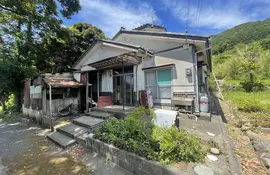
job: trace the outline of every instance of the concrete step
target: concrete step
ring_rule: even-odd
[[[91,129],[98,127],[103,121],[104,123],[104,120],[102,119],[92,117],[88,116],[83,116],[72,120],[73,123],[77,125]]]
[[[92,112],[97,112],[108,113],[112,114],[112,116],[116,118],[121,119],[127,116],[132,110],[133,109],[126,109],[124,112],[122,109],[106,108],[92,108]]]
[[[86,133],[81,135],[77,137],[76,136],[76,140],[78,143],[79,144],[85,147],[86,147],[86,141],[89,134],[90,133]]]
[[[63,134],[59,132],[55,132],[51,134],[46,137],[51,140],[63,148],[65,148],[69,146],[71,146],[71,145],[76,143],[76,140]]]
[[[99,118],[102,119],[107,120],[113,117],[113,114],[104,112],[92,111],[85,114],[87,115],[95,118]]]
[[[75,138],[83,134],[91,132],[90,131],[90,129],[77,125],[73,123],[71,123],[66,125],[65,125],[61,127],[57,128],[57,131],[70,137]]]

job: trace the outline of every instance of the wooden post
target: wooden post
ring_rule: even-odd
[[[89,111],[89,105],[88,100],[89,96],[88,98],[89,92],[89,72],[87,72],[86,75],[86,108],[85,113],[88,113]]]
[[[99,90],[99,71],[97,71],[97,95],[98,99],[100,94],[99,93],[100,88]]]
[[[91,87],[91,94],[90,92],[91,97],[90,108],[92,108],[92,84]]]
[[[125,91],[124,84],[124,66],[122,61],[122,77],[121,75],[122,79],[121,77],[122,83],[121,82],[122,90],[122,98],[123,110],[125,110],[125,96],[124,89]]]
[[[50,128],[53,133],[54,129],[52,119],[52,89],[50,84],[49,86],[49,99],[50,113]]]

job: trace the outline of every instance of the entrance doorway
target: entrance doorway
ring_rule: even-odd
[[[133,77],[133,67],[126,67],[124,71],[124,74],[122,74],[122,72],[116,69],[114,70],[113,81],[113,103],[115,104],[122,105],[123,103],[126,105],[133,105],[133,100],[134,102],[133,95],[134,80]]]

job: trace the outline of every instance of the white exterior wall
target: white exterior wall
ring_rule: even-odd
[[[73,77],[76,81],[80,82],[81,80],[81,73],[77,72],[75,72],[73,73]]]
[[[142,70],[142,68],[153,67],[169,64],[175,64],[172,68],[173,76],[172,75],[173,92],[194,92],[194,70],[193,59],[192,48],[190,45],[190,48],[185,50],[183,49],[178,49],[158,54],[153,58],[143,60],[142,64],[139,65],[137,74],[138,76],[138,84],[137,86],[138,90],[145,89],[145,79],[144,75],[145,71]],[[140,45],[146,49],[153,50],[157,52],[158,51],[169,49],[180,46],[184,44],[180,39],[179,41],[167,39],[163,39],[155,38],[147,36],[133,35],[121,35],[114,40],[117,41],[136,45]],[[186,68],[190,68],[192,71],[192,77],[186,76]],[[136,79],[134,79],[134,80],[136,84]],[[135,92],[135,86],[134,89]]]
[[[92,48],[91,52],[90,52],[84,57],[85,58],[78,63],[74,68],[77,69],[81,69],[81,71],[96,70],[91,67],[87,66],[89,64],[106,59],[112,57],[120,55],[127,52],[130,52],[131,50],[126,49],[122,47],[118,48],[104,45],[98,44],[93,48]]]

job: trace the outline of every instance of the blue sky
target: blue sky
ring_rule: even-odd
[[[143,0],[80,0],[82,10],[70,19],[63,19],[64,25],[67,26],[71,25],[76,22],[86,22],[96,26],[102,29],[107,37],[113,37],[119,30],[121,26],[125,27],[127,29],[132,29],[146,23],[152,23],[165,26],[169,32],[184,32],[187,24],[188,33],[206,35],[219,33],[227,29],[245,22],[260,20],[263,20],[270,17],[270,0]]]

